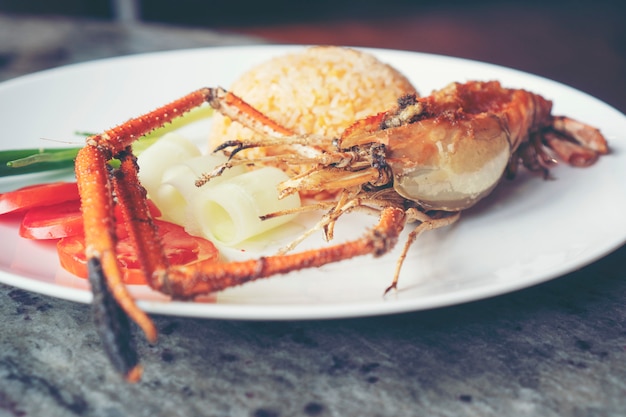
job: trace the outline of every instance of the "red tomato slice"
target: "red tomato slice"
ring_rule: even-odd
[[[79,200],[73,200],[53,205],[37,207],[29,209],[24,216],[20,225],[19,233],[21,237],[32,239],[54,239],[81,234],[83,234],[83,221]]]
[[[12,191],[0,194],[0,214],[4,214],[8,213],[21,211],[35,207],[48,206],[72,200],[79,200],[79,194],[76,182],[56,182],[54,183],[42,184],[25,187]]]
[[[210,241],[189,235],[182,227],[168,222],[155,220],[158,227],[160,237],[164,246],[164,250],[169,261],[173,265],[181,265],[202,262],[215,262],[219,256],[218,250]],[[61,238],[57,244],[57,250],[62,267],[75,275],[83,278],[87,278],[87,271],[84,236],[77,235]],[[124,281],[128,284],[147,284],[139,268],[139,263],[130,242],[127,237],[122,237],[117,246],[118,258],[124,274]]]
[[[82,214],[79,200],[71,200],[62,203],[46,206],[35,207],[27,209],[20,225],[19,233],[21,237],[38,240],[51,239],[56,239],[74,235],[83,234],[84,228]],[[161,213],[154,203],[150,200],[147,200],[150,213],[154,217],[159,217]],[[115,215],[119,223],[124,221],[117,205],[115,208]],[[118,230],[118,237],[123,237],[126,233],[122,226]]]

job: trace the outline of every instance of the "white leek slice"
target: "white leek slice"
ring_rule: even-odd
[[[245,172],[246,168],[241,165],[225,170],[220,176],[213,178],[207,183],[200,187],[195,186],[196,180],[203,174],[211,171],[217,166],[227,162],[227,157],[222,154],[209,154],[195,157],[167,168],[162,174],[161,183],[156,192],[156,199],[159,203],[159,208],[162,212],[164,219],[185,226],[187,222],[187,206],[190,201],[194,200],[197,194],[206,193],[214,186],[228,179]]]
[[[266,167],[236,176],[207,189],[206,193],[198,194],[189,204],[190,216],[197,223],[188,225],[188,232],[228,246],[232,246],[252,237],[263,233],[292,220],[295,215],[283,215],[262,221],[259,216],[300,207],[300,199],[297,192],[282,199],[278,198],[277,185],[289,178],[282,170],[272,167]]]
[[[162,181],[163,173],[171,166],[177,164],[194,157],[201,155],[199,148],[192,142],[183,136],[174,132],[166,134],[138,156],[139,174],[139,179],[151,198],[159,206],[157,191]]]
[[[201,174],[210,172],[217,166],[226,162],[226,157],[221,154],[202,155],[195,144],[177,133],[168,133],[141,154],[138,159],[140,180],[150,197],[161,211],[164,219],[182,225],[189,233],[204,237],[218,243],[231,246],[291,221],[296,215],[282,215],[266,220],[259,219],[263,215],[293,209],[300,206],[300,199],[297,193],[282,199],[278,198],[278,185],[289,178],[286,174],[278,168],[268,167],[250,171],[241,165],[225,170],[222,175],[213,179],[201,187],[196,187],[195,182]]]

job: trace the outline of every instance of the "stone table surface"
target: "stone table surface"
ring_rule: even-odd
[[[161,337],[154,345],[138,337],[138,347],[145,369],[143,379],[137,384],[125,384],[110,368],[93,325],[89,306],[0,285],[0,416],[170,416],[243,416],[266,417],[291,416],[515,416],[575,417],[622,416],[626,414],[626,276],[624,265],[626,249],[622,249],[580,270],[538,286],[494,298],[445,308],[389,316],[338,320],[281,322],[220,320],[154,316]],[[7,79],[28,72],[68,63],[138,52],[204,46],[263,42],[260,38],[198,29],[186,29],[152,25],[122,26],[117,24],[56,19],[42,20],[0,15],[0,78]]]

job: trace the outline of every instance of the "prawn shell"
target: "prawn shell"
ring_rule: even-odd
[[[471,120],[440,118],[425,119],[412,124],[386,130],[383,141],[387,146],[386,161],[394,173],[394,188],[402,197],[416,202],[427,209],[454,211],[466,209],[491,192],[501,179],[511,156],[510,137],[500,118],[492,114],[475,115]]]

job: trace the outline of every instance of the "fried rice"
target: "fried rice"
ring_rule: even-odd
[[[350,48],[329,46],[308,47],[308,48],[271,59],[249,70],[230,86],[230,91],[238,95],[263,113],[299,135],[312,134],[332,138],[338,137],[344,129],[363,117],[387,110],[395,106],[399,97],[417,92],[407,78],[397,70],[368,53]],[[254,132],[217,113],[213,121],[209,144],[211,149],[228,140],[250,140]],[[266,156],[267,149],[260,148],[248,150],[247,157]]]

